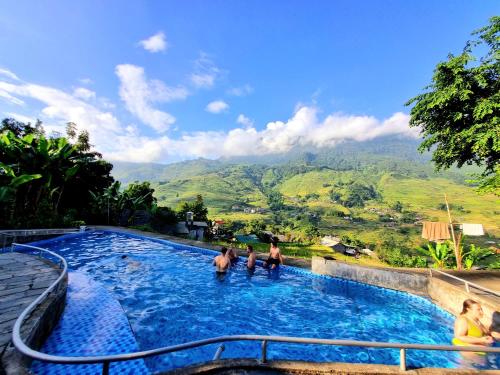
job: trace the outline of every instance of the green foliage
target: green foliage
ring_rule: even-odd
[[[195,221],[208,221],[207,214],[208,216],[208,210],[205,206],[202,195],[197,195],[196,199],[195,201],[187,202],[187,201],[180,204],[178,211],[178,219],[182,221],[182,220],[186,220],[186,212],[193,212],[193,217]]]
[[[415,222],[416,220],[416,213],[411,211],[404,211],[401,216],[400,219],[401,222],[404,223],[410,224]]]
[[[358,248],[364,247],[364,245],[360,240],[348,235],[342,235],[341,238],[342,243],[346,245]]]
[[[114,180],[109,174],[112,166],[101,159],[100,154],[81,149],[64,137],[46,138],[40,121],[34,126],[6,118],[2,123],[0,134],[0,158],[2,162],[0,170],[0,226],[11,227],[43,227],[55,225],[70,225],[73,220],[89,219],[91,198],[89,190],[102,191]],[[73,214],[78,212],[78,218]]]
[[[156,199],[153,195],[154,191],[151,187],[149,182],[144,182],[140,183],[136,181],[136,182],[128,185],[124,192],[132,200],[139,200],[141,204],[136,204],[137,209],[151,210],[154,204],[156,204]]]
[[[35,136],[40,136],[45,134],[42,125],[41,121],[37,120],[37,121],[34,127],[29,123],[26,124],[18,121],[12,118],[6,118],[2,120],[0,127],[0,134],[5,133],[9,131],[13,133],[16,137],[21,138],[27,135],[31,134]]]
[[[152,226],[156,228],[160,228],[166,225],[171,225],[177,223],[177,213],[169,207],[158,206],[154,205],[152,209],[152,215],[153,213],[152,222]]]
[[[480,261],[490,256],[496,254],[489,249],[479,247],[471,243],[468,250],[465,251],[462,257],[463,265],[466,270],[469,270]]]
[[[284,198],[282,194],[278,191],[272,191],[268,194],[267,199],[267,203],[269,206],[271,210],[276,211],[280,210],[284,208]]]
[[[261,232],[265,231],[266,229],[266,225],[263,220],[251,220],[245,225],[244,230],[246,234],[255,234],[260,237]]]
[[[449,55],[448,60],[437,65],[432,81],[426,92],[411,99],[406,105],[412,105],[410,126],[419,126],[425,139],[420,146],[420,151],[433,150],[433,161],[438,169],[449,168],[455,164],[459,167],[468,164],[484,165],[483,180],[483,188],[498,193],[498,181],[500,149],[500,52],[499,48],[500,32],[500,16],[490,18],[490,24],[475,33],[479,38],[467,43],[462,53],[456,56]],[[473,54],[473,48],[480,46],[479,51],[487,50],[486,54],[477,61]]]
[[[489,264],[488,263],[488,269],[496,270],[500,269],[500,259],[498,259],[494,261]]]
[[[156,199],[152,198],[154,191],[150,186],[148,182],[131,184],[124,191],[120,191],[121,185],[119,181],[116,181],[101,193],[97,194],[91,191],[92,199],[92,213],[96,222],[104,222],[107,224],[127,224],[124,220],[133,216],[134,212],[141,210],[156,211],[160,208],[156,208]],[[164,214],[168,216],[167,212]]]
[[[446,268],[447,262],[449,260],[453,257],[453,251],[450,246],[448,242],[438,243],[434,244],[430,242],[427,244],[427,248],[422,247],[416,248],[420,253],[428,257],[432,258],[433,263],[433,267],[442,269]]]
[[[396,240],[392,237],[389,237],[377,245],[376,252],[380,260],[385,262],[392,266],[400,267],[423,268],[427,266],[427,261],[425,257],[413,255],[411,249],[405,244]]]
[[[334,190],[331,190],[329,194],[329,197],[332,202],[336,202],[340,201],[341,197],[341,194],[338,192]]]
[[[403,207],[404,208],[402,203],[399,200],[395,202],[391,207],[391,208],[397,212],[401,213],[403,211]]]
[[[347,195],[345,199],[341,199],[340,202],[342,205],[348,208],[357,207],[364,207],[365,201],[378,198],[379,194],[373,185],[366,185],[359,183],[351,183],[347,188]]]

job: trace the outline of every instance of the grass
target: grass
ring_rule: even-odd
[[[384,176],[379,183],[379,187],[383,194],[384,200],[392,203],[398,200],[409,207],[412,210],[421,213],[434,220],[443,221],[448,221],[447,212],[442,210],[437,209],[438,204],[444,203],[444,193],[447,193],[449,202],[458,205],[463,206],[465,212],[454,210],[451,215],[456,222],[481,223],[485,227],[486,231],[497,237],[500,236],[500,229],[498,226],[498,217],[500,209],[500,199],[492,194],[479,195],[470,187],[453,182],[447,179],[439,178],[435,178],[427,180],[422,180],[410,178],[396,178],[389,176]]]
[[[366,243],[375,244],[384,237],[390,236],[405,242],[411,247],[422,245],[425,241],[420,236],[421,226],[410,224],[397,225],[393,227],[381,222],[378,214],[369,212],[368,207],[393,215],[398,215],[389,208],[397,201],[402,202],[405,209],[414,212],[428,220],[447,221],[447,212],[437,208],[440,203],[444,203],[443,193],[447,192],[450,203],[463,207],[463,211],[453,210],[452,215],[456,222],[482,223],[488,234],[483,237],[470,237],[465,241],[485,247],[491,246],[500,236],[498,221],[500,210],[500,200],[493,195],[478,195],[473,188],[457,181],[458,179],[444,178],[447,174],[433,174],[426,178],[411,177],[381,172],[369,174],[358,171],[337,171],[322,169],[294,175],[281,181],[276,187],[284,196],[287,205],[306,207],[309,211],[318,213],[321,217],[319,228],[321,233],[340,236],[346,235]],[[231,205],[245,203],[260,207],[267,207],[266,198],[262,191],[262,185],[273,178],[269,169],[262,176],[251,175],[239,167],[223,172],[212,172],[170,181],[164,184],[155,186],[155,194],[160,204],[175,208],[180,201],[192,199],[198,194],[202,194],[209,211],[209,218],[244,222],[256,219],[268,220],[272,213],[252,214],[231,210]],[[338,182],[346,183],[353,180],[375,185],[381,194],[381,199],[366,202],[366,208],[346,208],[330,201],[329,194],[331,189],[340,190],[333,186]],[[290,253],[306,258],[318,250],[290,246]],[[340,211],[347,215],[364,219],[364,223],[355,223],[333,215],[333,211]],[[312,193],[319,194],[319,198],[300,203],[295,199],[298,195],[302,197]]]
[[[349,263],[361,265],[390,267],[388,265],[377,259],[369,257],[364,255],[357,259],[353,257],[341,254],[336,252],[329,247],[316,244],[310,244],[312,245],[287,242],[281,242],[279,245],[282,255],[297,258],[310,259],[314,256],[329,256],[335,259]],[[253,248],[257,253],[266,254],[269,252],[269,244],[263,243],[252,243]],[[246,244],[242,243],[230,243],[222,241],[215,241],[211,244],[222,246],[231,246],[242,250],[246,249]]]

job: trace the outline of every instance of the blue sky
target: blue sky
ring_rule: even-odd
[[[62,131],[65,122],[74,121],[83,129],[89,129],[94,144],[108,159],[167,162],[196,157],[210,157],[285,152],[297,144],[332,146],[347,139],[364,140],[388,134],[417,136],[416,130],[407,127],[409,109],[403,104],[430,82],[433,68],[451,52],[458,53],[473,30],[485,25],[490,17],[500,13],[500,3],[495,1],[226,1],[29,1],[2,1],[0,18],[0,115],[27,119],[41,118],[50,131]]]

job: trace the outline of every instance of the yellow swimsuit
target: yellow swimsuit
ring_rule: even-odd
[[[485,335],[482,329],[475,323],[466,318],[468,325],[467,335],[468,337],[472,337],[479,338],[485,336]],[[453,338],[452,341],[453,345],[460,346],[474,346],[474,344],[467,343],[462,341],[457,338]],[[485,354],[483,353],[476,353],[479,354]]]

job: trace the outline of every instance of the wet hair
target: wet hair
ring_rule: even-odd
[[[271,245],[274,247],[277,247],[278,245],[278,239],[277,237],[273,237],[271,241]]]
[[[127,255],[123,255],[122,254],[121,259],[126,259],[127,257]]]
[[[247,245],[247,249],[251,252],[253,252],[253,246],[251,245]]]
[[[475,304],[479,304],[478,302],[471,299],[466,299],[463,303],[463,308],[461,314],[462,315],[468,312],[473,305]]]
[[[224,256],[226,254],[227,250],[227,248],[226,247],[222,247],[221,250],[221,252]]]

